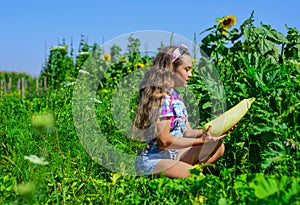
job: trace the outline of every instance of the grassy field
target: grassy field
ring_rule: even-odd
[[[117,86],[128,75],[145,69],[151,62],[153,58],[141,55],[133,49],[127,54],[97,59],[96,68],[108,68],[103,75],[103,71],[85,71],[85,64],[90,56],[86,53],[95,51],[93,46],[84,47],[75,64],[70,64],[70,58],[65,51],[66,47],[51,50],[48,64],[42,77],[47,76],[49,88],[43,95],[31,95],[23,99],[15,92],[1,96],[0,101],[0,204],[173,204],[277,204],[300,204],[300,180],[299,170],[300,152],[300,116],[299,112],[300,102],[300,61],[299,48],[300,38],[297,29],[288,28],[289,34],[285,36],[265,25],[255,27],[251,17],[240,28],[227,31],[225,36],[223,28],[213,27],[206,31],[210,33],[197,45],[207,53],[207,57],[196,61],[189,90],[184,92],[183,98],[188,100],[189,92],[193,93],[192,103],[196,103],[196,109],[190,110],[191,115],[198,111],[201,117],[193,125],[200,128],[213,117],[212,113],[223,112],[245,98],[255,97],[256,99],[248,113],[238,124],[237,128],[224,139],[226,150],[225,154],[207,174],[200,176],[203,166],[196,166],[192,173],[192,177],[187,179],[149,178],[130,175],[120,172],[128,169],[129,162],[118,156],[112,156],[110,151],[102,152],[104,138],[114,150],[133,156],[143,143],[128,138],[116,122],[113,105]],[[85,94],[84,86],[80,86],[77,75],[82,76],[91,83],[99,73],[103,76],[93,95]],[[132,119],[136,106],[132,95],[129,108],[124,110],[127,118]],[[95,123],[100,129],[96,131],[89,121]],[[138,47],[137,40],[131,39],[131,44]],[[73,98],[79,95],[81,91],[83,98]],[[82,137],[82,131],[89,134]],[[58,72],[49,72],[50,68]]]

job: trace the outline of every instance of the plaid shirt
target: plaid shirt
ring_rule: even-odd
[[[183,120],[187,122],[188,118],[187,110],[184,103],[183,102],[180,98],[180,93],[172,88],[168,90],[168,94],[164,96],[162,106],[162,110],[160,116],[161,117],[170,117],[171,121],[171,124],[170,129],[171,131],[174,127],[175,123],[174,123],[177,118],[181,118]]]

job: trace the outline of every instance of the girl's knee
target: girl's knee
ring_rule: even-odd
[[[224,155],[225,150],[225,146],[222,142],[220,146],[219,146],[218,150],[220,157]]]

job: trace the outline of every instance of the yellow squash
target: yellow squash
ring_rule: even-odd
[[[221,115],[211,121],[207,123],[203,126],[203,130],[206,132],[210,124],[212,126],[211,131],[211,135],[214,136],[219,136],[225,133],[240,121],[244,116],[250,108],[252,103],[255,101],[255,97],[247,99],[244,99],[241,101],[236,105]]]

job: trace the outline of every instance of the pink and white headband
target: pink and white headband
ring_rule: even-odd
[[[183,50],[187,50],[188,49],[186,45],[182,44],[180,44],[180,46],[175,49],[171,55],[172,55],[172,62],[174,62],[179,58],[180,58],[183,52]]]

